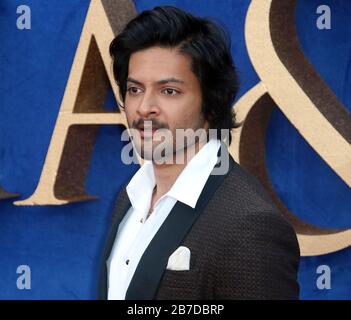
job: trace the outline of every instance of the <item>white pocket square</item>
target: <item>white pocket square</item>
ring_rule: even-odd
[[[180,246],[175,250],[169,258],[166,270],[180,271],[189,270],[190,268],[190,258],[191,254],[190,249],[184,246]]]

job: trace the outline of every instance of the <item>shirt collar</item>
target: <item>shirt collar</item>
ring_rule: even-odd
[[[194,208],[212,170],[218,160],[217,155],[219,148],[221,144],[219,140],[210,139],[189,162],[180,174],[171,188],[162,198],[168,196]],[[152,161],[144,161],[144,163],[130,181],[126,188],[127,193],[133,207],[138,210],[144,212],[148,209],[153,190],[155,186],[155,179]]]
[[[142,212],[148,210],[147,206],[150,205],[150,201],[155,184],[155,178],[154,173],[153,166],[151,161],[145,160],[143,165],[141,167],[135,174],[127,186],[126,189],[128,196],[133,207],[134,208]]]
[[[219,147],[221,145],[219,140],[212,139],[202,147],[199,151],[189,162],[183,170],[172,187],[167,194],[175,199],[184,203],[195,209],[195,207],[199,197],[218,159],[217,155]]]

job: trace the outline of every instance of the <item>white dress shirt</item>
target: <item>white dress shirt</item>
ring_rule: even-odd
[[[210,174],[217,161],[217,153],[221,144],[219,140],[212,139],[202,147],[199,151],[189,162],[178,177],[169,191],[156,202],[152,214],[147,218],[150,207],[153,190],[155,186],[155,180],[152,161],[146,161],[143,165],[135,174],[125,189],[132,205],[121,222],[119,226],[115,241],[109,258],[107,262],[108,276],[108,300],[124,300],[128,288],[142,255],[178,200],[194,208]]]

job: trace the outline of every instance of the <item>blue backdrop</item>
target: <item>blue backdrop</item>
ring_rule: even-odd
[[[0,8],[0,184],[8,190],[21,193],[21,200],[33,194],[39,179],[89,4],[89,0],[40,0],[1,0]],[[89,171],[86,187],[89,194],[97,195],[100,200],[64,206],[24,207],[13,206],[12,201],[0,201],[0,299],[96,299],[98,265],[99,257],[106,234],[114,197],[121,187],[137,169],[137,166],[123,166],[120,160],[121,143],[119,137],[121,129],[116,126],[102,126],[99,131]],[[323,227],[350,228],[351,190],[331,170],[307,144],[277,109],[271,118],[267,140],[267,164],[274,187],[288,208],[306,221]],[[298,0],[296,22],[298,35],[305,54],[337,96],[351,110],[351,21],[351,2],[342,0]],[[226,25],[232,36],[232,52],[241,80],[240,97],[259,81],[247,54],[244,37],[244,22],[250,0],[209,0],[205,1],[183,0],[176,1],[148,0],[135,0],[137,12],[162,4],[172,4],[201,16],[212,16]],[[302,258],[299,275],[302,299],[351,299],[351,248],[330,254],[316,257]],[[319,30],[316,26],[316,8],[322,4],[330,5],[332,15],[332,30]],[[32,14],[32,30],[18,30],[16,26],[16,8],[23,4],[30,6]],[[31,269],[31,290],[18,290],[16,284],[18,276],[16,270],[19,265],[28,265]],[[318,266],[324,264],[331,268],[331,290],[319,290],[316,285]],[[107,102],[111,106],[111,96]]]

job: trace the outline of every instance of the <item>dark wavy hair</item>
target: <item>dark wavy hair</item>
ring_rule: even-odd
[[[238,90],[238,79],[230,50],[230,39],[225,29],[209,19],[196,17],[178,8],[170,6],[158,6],[151,10],[144,11],[128,23],[124,29],[112,42],[109,49],[113,62],[113,73],[120,90],[120,98],[124,104],[126,94],[129,60],[132,53],[144,49],[156,46],[170,48],[177,48],[180,52],[192,57],[192,70],[199,81],[202,94],[202,110],[204,117],[209,123],[211,129],[217,129],[217,137],[222,140],[227,139],[231,142],[230,130],[238,126],[235,121],[235,117],[232,106]],[[229,137],[221,135],[221,129],[229,129]]]

